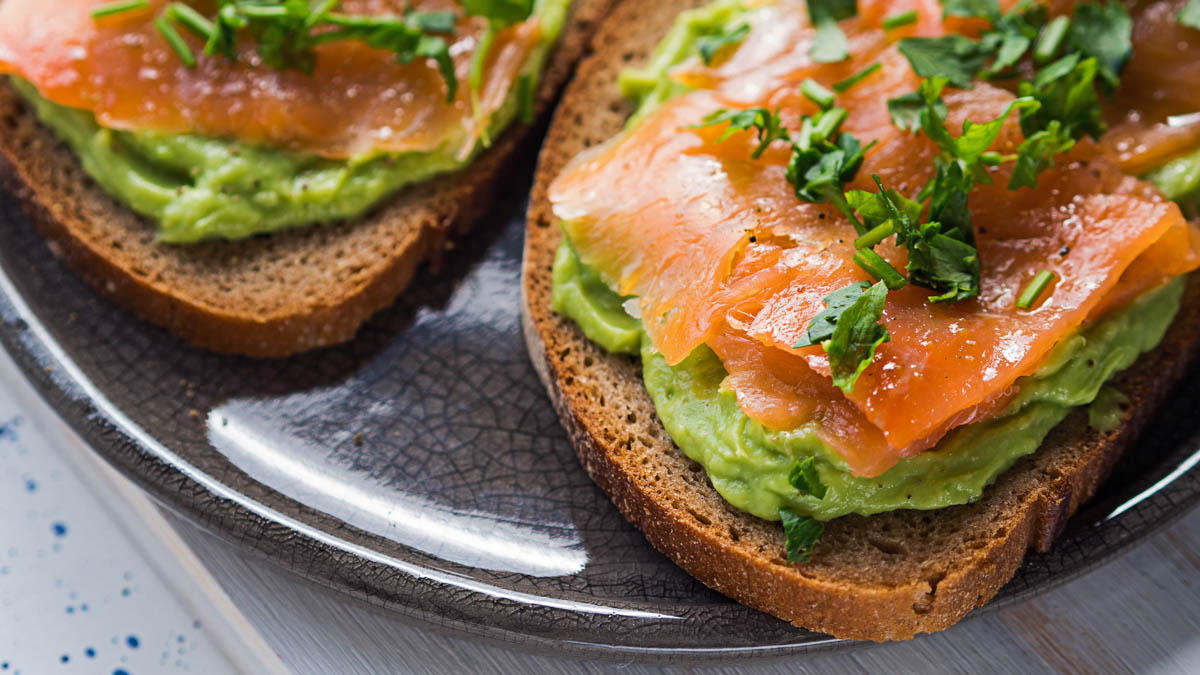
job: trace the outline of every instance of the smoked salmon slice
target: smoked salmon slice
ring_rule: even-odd
[[[872,146],[852,188],[875,190],[870,174],[878,174],[886,186],[911,196],[929,177],[935,148],[929,139],[893,127],[884,101],[916,89],[919,81],[867,2],[859,16],[841,23],[851,43],[849,62],[817,65],[806,56],[813,35],[801,3],[786,2],[753,12],[745,47],[711,68],[694,59],[672,70],[673,77],[704,86],[668,101],[624,133],[574,159],[550,188],[553,206],[582,261],[596,268],[622,295],[636,295],[647,334],[669,363],[678,363],[703,344],[720,356],[743,411],[770,429],[793,429],[811,423],[857,475],[877,476],[902,458],[933,446],[950,429],[994,413],[1016,392],[1017,379],[1034,371],[1058,343],[1091,321],[1200,264],[1200,232],[1149,185],[1123,174],[1095,143],[1081,142],[1057,170],[1042,175],[1038,189],[1007,190],[1006,169],[998,169],[993,185],[981,186],[969,196],[984,270],[980,297],[952,304],[930,304],[927,290],[910,286],[889,294],[883,320],[891,335],[849,395],[833,387],[827,358],[821,347],[794,348],[830,292],[869,277],[853,263],[855,230],[834,207],[798,201],[784,175],[790,150],[779,142],[752,160],[753,133],[741,132],[721,142],[722,128],[695,128],[704,116],[719,108],[778,107],[786,125],[795,130],[798,116],[817,112],[815,105],[799,94],[799,83],[811,76],[826,87],[874,62],[880,69],[837,98],[851,113],[843,129]],[[947,92],[948,128],[958,130],[966,119],[984,123],[1001,115],[1013,94],[981,83],[971,90]],[[1019,292],[1043,268],[1058,278],[1030,311],[1016,308]],[[938,3],[914,5],[922,19],[910,29],[928,35],[942,29]],[[993,148],[1010,153],[1023,139],[1014,114]],[[886,243],[875,250],[900,269],[907,263],[904,251]]]
[[[1105,151],[1125,170],[1132,173],[1142,173],[1200,145],[1200,115],[1194,115],[1189,123],[1173,126],[1167,124],[1168,117],[1200,113],[1200,48],[1200,31],[1179,24],[1175,16],[1187,0],[1142,0],[1131,11],[1134,21],[1132,40],[1136,48],[1122,76],[1120,85],[1105,114],[1111,128],[1104,138]]]
[[[200,63],[188,69],[152,25],[167,0],[151,0],[149,8],[97,20],[91,14],[105,0],[58,0],[50,5],[38,0],[0,0],[0,74],[14,74],[31,82],[42,96],[58,104],[94,113],[99,123],[107,128],[176,134],[195,133],[341,159],[381,152],[427,152],[439,149],[451,138],[458,145],[447,149],[462,156],[473,148],[484,123],[501,105],[541,35],[536,17],[500,31],[489,53],[480,94],[480,116],[475,115],[466,83],[473,49],[487,22],[480,17],[461,18],[454,36],[446,36],[461,85],[453,101],[446,102],[446,84],[436,68],[419,60],[407,65],[395,63],[395,54],[353,40],[319,45],[313,75],[296,70],[276,70],[261,65],[253,44],[244,40],[236,63],[220,55],[204,56],[202,41],[189,33],[184,34]],[[399,0],[345,0],[338,11],[362,15],[403,14],[406,3]],[[459,10],[450,0],[419,0],[413,7],[429,11]],[[195,3],[206,16],[214,14],[216,2]]]

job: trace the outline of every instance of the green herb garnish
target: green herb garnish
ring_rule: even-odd
[[[98,6],[91,11],[91,16],[95,19],[101,19],[132,11],[141,10],[149,7],[149,0],[123,0]]]
[[[750,30],[749,24],[742,24],[726,32],[701,36],[698,41],[698,50],[704,65],[711,65],[717,54],[724,48],[739,44],[744,41]]]
[[[401,15],[351,15],[334,12],[341,0],[322,0],[315,5],[303,0],[220,0],[216,15],[210,19],[185,3],[172,3],[155,21],[156,28],[186,66],[196,67],[195,55],[175,26],[182,27],[205,41],[204,53],[210,56],[219,54],[237,60],[239,34],[247,33],[254,37],[258,54],[266,66],[279,70],[296,69],[311,74],[315,63],[315,50],[319,45],[346,40],[362,41],[375,48],[394,52],[399,63],[409,63],[418,58],[433,61],[446,84],[448,101],[455,97],[459,83],[445,36],[454,33],[457,20],[455,13],[448,11],[417,11],[410,7]],[[477,43],[468,82],[476,93],[482,84],[482,69],[495,36],[502,28],[528,18],[533,9],[533,0],[463,0],[465,14],[487,18],[488,27]],[[98,17],[148,6],[147,0],[131,0],[98,8],[92,15]]]
[[[1086,57],[1092,57],[1097,60],[1101,74],[1110,92],[1118,83],[1120,73],[1132,54],[1132,20],[1124,7],[1115,0],[1105,4],[1082,3],[1075,8],[1067,38],[1072,47]]]
[[[806,78],[801,85],[801,91],[802,95],[817,104],[822,110],[826,110],[833,106],[835,99],[834,93],[825,88],[811,78]]]
[[[1022,292],[1016,301],[1016,305],[1019,309],[1026,310],[1031,310],[1047,287],[1057,278],[1053,271],[1047,270],[1040,270]]]
[[[185,66],[192,68],[196,66],[196,60],[193,52],[186,42],[172,23],[163,16],[155,18],[154,23],[156,29],[162,36],[169,46],[178,56]]]
[[[1200,0],[1188,0],[1176,14],[1176,21],[1181,25],[1194,29],[1200,30]]]
[[[778,140],[789,140],[788,130],[783,127],[778,111],[774,112],[761,107],[740,110],[719,109],[702,118],[702,123],[689,128],[697,129],[726,123],[729,125],[725,132],[718,138],[718,142],[722,142],[738,131],[755,130],[759,143],[750,156],[757,159],[770,144]]]
[[[517,99],[519,107],[518,112],[519,119],[526,124],[530,124],[534,121],[535,107],[535,97],[534,80],[531,74],[522,74],[517,81]]]
[[[827,492],[827,487],[821,480],[818,473],[814,457],[810,456],[793,464],[789,472],[789,483],[803,494],[812,496],[818,499],[823,499]]]
[[[903,131],[911,130],[915,131],[920,128],[920,116],[926,105],[924,98],[916,91],[887,100],[887,108],[893,125]],[[940,115],[944,118],[948,113],[945,103],[939,98],[936,104]]]
[[[801,516],[787,509],[781,509],[779,513],[786,537],[787,562],[791,564],[810,561],[813,550],[823,533],[824,524],[809,516]]]
[[[1035,64],[1043,65],[1053,60],[1067,37],[1067,33],[1070,26],[1070,18],[1066,16],[1058,16],[1047,24],[1041,33],[1034,48],[1033,59]]]
[[[809,53],[814,62],[829,63],[841,61],[849,58],[848,41],[838,22],[857,15],[857,0],[808,0],[807,4],[810,21],[816,30]]]
[[[832,85],[834,90],[839,93],[843,93],[851,88],[862,80],[880,70],[882,67],[880,63],[874,62],[851,76]]]
[[[863,282],[855,282],[833,292],[823,300],[827,307],[812,319],[804,336],[792,347],[799,348],[820,344],[828,356],[834,384],[847,393],[851,393],[858,378],[872,362],[879,345],[890,340],[890,334],[881,320],[888,289],[883,281],[873,285]]]
[[[882,25],[885,30],[892,30],[916,23],[919,17],[917,10],[910,10],[905,12],[887,17],[883,19]]]
[[[957,34],[952,34],[935,38],[905,38],[898,43],[898,49],[909,61],[914,72],[923,78],[944,77],[955,87],[966,89],[973,88],[973,82],[981,70],[989,55],[988,51],[978,42]]]
[[[213,23],[188,5],[177,2],[167,6],[165,13],[166,17],[194,33],[206,41],[210,39],[215,29]]]

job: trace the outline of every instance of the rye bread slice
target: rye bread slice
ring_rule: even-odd
[[[659,423],[636,359],[608,354],[584,337],[573,323],[555,314],[550,307],[552,261],[561,236],[547,200],[547,186],[572,155],[617,133],[631,109],[617,93],[616,78],[621,68],[642,63],[679,12],[698,3],[689,0],[649,3],[625,0],[599,30],[590,56],[580,65],[559,106],[542,151],[529,213],[523,282],[525,335],[533,359],[584,467],[629,521],[645,533],[650,543],[703,583],[741,602],[801,626],[840,637],[881,641],[912,638],[916,633],[943,630],[991,598],[1014,575],[1028,549],[1047,550],[1080,504],[1089,499],[1191,362],[1200,344],[1200,275],[1191,278],[1183,310],[1162,345],[1119,376],[1113,383],[1130,401],[1119,429],[1107,434],[1090,429],[1082,410],[1054,430],[1041,449],[1006,472],[977,503],[932,511],[900,511],[868,517],[848,516],[829,523],[810,563],[788,566],[783,557],[785,538],[781,526],[733,509],[711,486],[701,466],[682,455]]]
[[[72,152],[38,121],[4,79],[0,77],[0,181],[19,199],[54,251],[91,284],[134,313],[210,350],[262,357],[281,357],[350,340],[370,315],[391,304],[412,279],[422,261],[436,263],[449,235],[460,235],[485,214],[504,183],[505,166],[520,146],[531,139],[533,127],[516,123],[464,170],[404,189],[363,218],[338,224],[315,226],[239,241],[176,246],[156,242],[153,225],[111,198],[84,174]],[[575,0],[570,19],[548,63],[536,97],[539,116],[550,109],[599,20],[608,12],[614,0]]]

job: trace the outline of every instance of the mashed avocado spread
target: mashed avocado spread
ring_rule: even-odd
[[[117,131],[101,127],[90,113],[60,106],[40,97],[31,85],[13,77],[15,89],[31,103],[39,119],[59,136],[78,156],[85,171],[105,190],[135,211],[157,221],[160,241],[181,244],[216,238],[238,239],[292,227],[355,218],[400,188],[466,166],[483,147],[479,143],[468,158],[460,158],[446,148],[460,147],[449,138],[438,151],[371,155],[339,161],[196,135],[167,135],[144,132]],[[540,20],[542,39],[523,66],[522,73],[536,83],[551,48],[564,25],[570,0],[537,0],[534,12]],[[517,114],[519,103],[515,87],[490,120],[490,136],[495,137]]]
[[[680,364],[670,367],[645,335],[640,321],[624,311],[625,300],[610,289],[595,271],[582,263],[566,239],[557,253],[553,273],[553,310],[577,322],[587,337],[610,352],[641,356],[644,382],[666,431],[687,456],[703,465],[717,491],[735,507],[767,520],[778,520],[781,507],[822,521],[853,513],[868,515],[902,508],[933,509],[974,501],[1001,473],[1040,446],[1048,433],[1076,407],[1089,406],[1089,423],[1105,431],[1119,423],[1123,396],[1103,384],[1160,342],[1179,309],[1185,281],[1178,278],[1060,344],[1036,372],[1018,381],[1020,393],[1004,410],[989,419],[952,430],[935,448],[900,462],[878,478],[855,477],[843,459],[817,438],[815,422],[789,431],[773,431],[750,419],[738,406],[734,392],[722,386],[727,371],[708,347],[699,348]],[[646,69],[626,71],[621,78],[622,91],[640,106],[628,124],[636,124],[649,110],[683,90],[665,75],[668,68],[695,53],[699,36],[720,32],[746,11],[739,3],[721,0],[707,7],[683,13],[655,51]],[[1157,170],[1150,178],[1172,199],[1193,198],[1200,192],[1200,151]],[[819,477],[828,489],[823,499],[799,494],[787,478],[793,463],[813,456]]]

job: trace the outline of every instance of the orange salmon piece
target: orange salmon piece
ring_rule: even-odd
[[[188,69],[152,25],[167,1],[151,0],[150,8],[96,20],[90,15],[105,0],[59,0],[50,11],[38,0],[3,0],[0,4],[0,74],[14,74],[31,82],[42,96],[58,104],[92,112],[103,127],[175,134],[192,133],[342,159],[378,152],[428,152],[440,148],[451,138],[460,145],[448,149],[462,156],[471,150],[480,133],[469,99],[467,80],[472,51],[487,22],[477,17],[461,19],[454,35],[446,36],[460,85],[454,101],[446,102],[446,84],[434,65],[418,60],[406,65],[396,63],[394,54],[355,40],[319,45],[313,74],[261,66],[252,40],[243,40],[236,63],[221,55],[205,56],[200,38],[180,30],[199,61],[197,68]],[[492,45],[480,94],[481,119],[485,121],[500,107],[540,34],[536,18],[503,30]],[[364,15],[402,14],[406,4],[398,0],[346,0],[338,11]],[[422,11],[457,10],[458,5],[448,0],[422,0],[413,4]],[[211,17],[217,5],[210,2],[195,4],[200,12]]]

